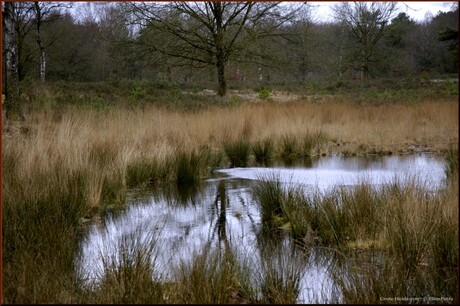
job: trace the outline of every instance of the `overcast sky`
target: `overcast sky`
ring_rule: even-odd
[[[412,18],[417,21],[423,21],[427,13],[431,13],[433,17],[440,11],[450,11],[452,4],[457,2],[452,1],[448,2],[421,2],[407,1],[405,2],[398,2],[399,12],[405,12]],[[310,1],[309,3],[314,6],[313,15],[318,22],[324,22],[333,21],[333,16],[332,12],[331,7],[338,2],[334,2],[330,1],[326,2],[320,1]],[[78,11],[85,7],[87,7],[87,3],[83,2],[78,2],[71,11],[75,16],[75,17],[79,18],[79,12]]]
[[[412,18],[417,21],[424,21],[425,15],[429,12],[435,17],[439,10],[444,12],[450,10],[451,6],[454,2],[416,2],[409,1],[405,2],[398,2],[399,12],[405,12]],[[327,2],[313,1],[311,2],[316,8],[314,11],[318,21],[332,21],[332,15],[331,6],[339,2]]]

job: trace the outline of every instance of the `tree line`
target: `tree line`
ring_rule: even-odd
[[[85,3],[45,2],[2,2],[3,42],[3,84],[7,96],[14,97],[15,93],[7,89],[28,80],[92,82],[125,79],[145,79],[172,84],[214,84],[220,96],[226,95],[227,83],[235,84],[302,83],[312,78],[327,78],[332,80],[359,79],[363,81],[381,77],[405,77],[425,73],[445,74],[458,72],[458,4],[453,4],[450,11],[427,17],[420,23],[399,10],[403,4],[394,2],[341,2],[333,7],[334,20],[325,22],[315,17],[314,3],[302,2],[207,2],[89,2]]]

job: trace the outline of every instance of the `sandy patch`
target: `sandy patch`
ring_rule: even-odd
[[[278,90],[271,91],[269,97],[265,99],[261,99],[258,92],[248,89],[250,90],[228,90],[227,94],[227,98],[237,97],[249,102],[258,103],[266,101],[272,101],[284,103],[285,102],[290,102],[300,100],[311,102],[323,103],[332,99],[333,95],[303,95],[289,92],[285,91],[276,91]],[[199,92],[191,93],[193,92],[184,91],[183,94],[190,94],[202,96],[217,96],[216,90],[206,89]]]

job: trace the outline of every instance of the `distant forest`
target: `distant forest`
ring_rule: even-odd
[[[216,65],[222,55],[222,75],[228,84],[279,83],[301,83],[313,78],[322,78],[330,80],[392,77],[409,77],[426,74],[430,76],[458,73],[458,5],[454,4],[449,12],[440,12],[434,16],[427,16],[423,22],[414,21],[404,12],[398,13],[395,7],[376,7],[345,2],[334,7],[334,22],[323,22],[312,17],[314,8],[307,3],[256,3],[246,2],[217,4],[212,2],[152,4],[120,2],[116,3],[88,3],[16,2],[13,15],[14,25],[17,36],[17,48],[19,81],[44,79],[46,70],[46,81],[64,81],[93,82],[128,79],[147,79],[152,81],[183,85],[216,83]]]

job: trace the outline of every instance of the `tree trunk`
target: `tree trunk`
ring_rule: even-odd
[[[215,12],[216,32],[214,38],[216,49],[216,65],[218,76],[218,95],[222,97],[226,95],[226,90],[225,65],[226,61],[223,44],[223,37],[224,33],[223,24],[223,12],[222,7],[220,2],[215,2]]]
[[[6,79],[5,98],[6,118],[10,120],[23,120],[24,118],[20,109],[19,94],[18,56],[17,51],[17,39],[14,27],[13,13],[14,13],[14,2],[4,2],[4,31],[5,39],[6,71]]]
[[[38,2],[34,2],[35,8],[36,17],[37,31],[37,43],[39,48],[40,56],[40,80],[41,82],[45,82],[46,70],[46,66],[45,49],[42,44],[40,30],[42,17],[41,10],[40,6]]]
[[[367,53],[365,49],[365,47],[364,45],[362,50],[361,65],[360,71],[361,75],[361,82],[363,82],[367,83],[368,78],[369,64],[367,57]]]
[[[45,82],[46,70],[46,65],[45,52],[43,49],[40,53],[40,80],[41,82]]]
[[[258,64],[258,81],[260,84],[263,80],[262,70],[262,66],[260,62]]]
[[[217,61],[217,65],[216,63],[218,75],[218,95],[222,97],[226,94],[226,88],[225,67],[225,62],[221,57],[220,59],[218,55]]]
[[[258,82],[261,83],[262,83],[263,79],[262,68],[262,59],[261,52],[261,48],[259,45],[259,53],[258,70]]]

